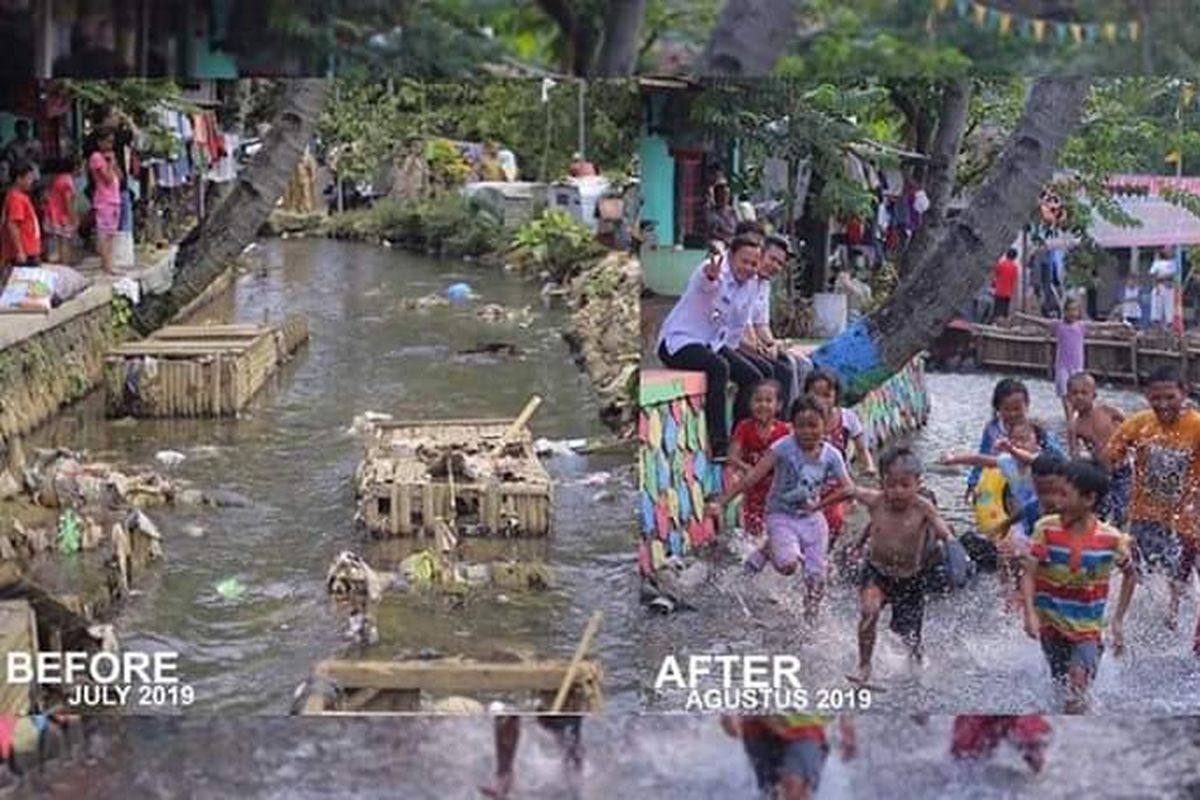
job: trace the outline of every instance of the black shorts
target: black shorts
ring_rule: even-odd
[[[581,736],[582,715],[541,714],[536,717],[539,724],[547,730],[573,742],[578,742]]]
[[[993,317],[1005,317],[1009,316],[1011,299],[996,297],[993,301]]]
[[[871,585],[878,587],[884,595],[884,604],[892,605],[892,614],[890,628],[905,639],[911,646],[920,645],[924,609],[925,587],[920,573],[907,578],[897,578],[886,574],[876,567],[868,560],[862,566],[860,587],[864,589]]]

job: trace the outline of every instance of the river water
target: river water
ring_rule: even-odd
[[[890,610],[883,611],[874,661],[874,681],[887,690],[870,696],[873,709],[946,713],[1005,713],[1050,712],[1060,708],[1038,643],[1026,637],[1018,615],[1005,615],[994,575],[982,575],[967,589],[927,604],[924,628],[927,664],[921,671],[910,671],[903,645],[887,628]],[[685,708],[689,697],[680,691],[652,692],[653,680],[666,654],[793,654],[799,658],[811,703],[823,692],[836,701],[857,665],[857,592],[842,582],[831,586],[817,630],[808,633],[800,626],[800,584],[768,571],[749,580],[732,555],[715,570],[710,585],[695,594],[698,611],[643,618],[643,679],[650,708],[671,709]],[[1162,623],[1168,589],[1162,577],[1154,576],[1139,585],[1126,624],[1126,654],[1119,659],[1105,653],[1092,694],[1094,711],[1110,714],[1180,714],[1200,711],[1200,660],[1190,654],[1196,611],[1194,587],[1182,604],[1180,631],[1171,633]],[[928,426],[912,442],[927,466],[945,451],[974,451],[991,412],[990,397],[997,375],[931,374],[927,379],[933,407]],[[972,528],[972,514],[963,501],[966,470],[927,469],[926,484],[935,491],[944,514],[960,532]],[[1031,415],[1063,434],[1061,406],[1049,381],[1027,380],[1031,395]],[[1102,387],[1101,398],[1127,410],[1146,407],[1140,394]]]
[[[41,797],[256,798],[300,799],[337,797],[466,800],[480,796],[476,787],[489,779],[494,767],[490,721],[483,719],[388,718],[288,719],[183,718],[109,718],[74,758],[57,761],[25,784],[24,795]],[[1066,800],[1079,797],[1183,799],[1200,794],[1195,765],[1200,759],[1200,721],[1193,719],[1054,718],[1044,772],[1032,775],[1012,748],[1002,744],[990,760],[963,764],[948,757],[952,719],[938,716],[920,724],[906,717],[864,716],[857,721],[859,753],[843,762],[835,745],[825,769],[817,799],[907,797],[952,800]],[[755,797],[753,779],[739,743],[725,736],[712,718],[623,715],[591,718],[584,723],[585,764],[582,797],[592,800],[631,796],[667,800]],[[516,763],[517,799],[558,800],[565,797],[557,749],[548,735],[526,720]]]
[[[363,545],[353,528],[353,477],[362,445],[348,430],[355,415],[369,410],[391,413],[398,419],[513,418],[533,393],[545,399],[531,424],[535,436],[556,439],[604,436],[590,382],[574,363],[561,336],[565,311],[540,307],[538,286],[501,273],[367,245],[321,240],[264,242],[261,262],[203,314],[222,322],[256,322],[298,312],[308,317],[312,339],[237,420],[105,420],[101,398],[93,396],[41,431],[36,443],[80,447],[121,463],[154,465],[156,451],[176,449],[188,457],[168,473],[205,489],[220,488],[251,499],[247,508],[150,511],[163,530],[166,560],[151,573],[120,617],[117,627],[125,649],[178,651],[183,681],[195,687],[198,711],[286,713],[292,692],[317,660],[349,651],[322,580],[336,553]],[[610,708],[636,707],[631,631],[638,614],[631,565],[631,458],[627,455],[553,457],[546,462],[556,482],[554,535],[540,552],[558,572],[557,588],[541,595],[474,596],[465,608],[452,609],[439,597],[390,596],[380,610],[381,644],[352,654],[386,658],[426,649],[486,657],[499,651],[568,658],[594,609],[607,615],[594,653],[605,665]],[[533,308],[530,326],[480,321],[471,307],[404,311],[400,301],[441,291],[456,280],[469,281],[482,302]],[[513,343],[525,352],[520,358],[493,363],[456,352],[494,341]],[[214,587],[232,576],[247,589],[237,600],[224,599]],[[395,556],[395,548],[371,547],[371,557]]]

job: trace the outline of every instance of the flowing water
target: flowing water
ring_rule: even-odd
[[[405,798],[409,800],[471,800],[494,770],[490,721],[483,719],[380,718],[319,720],[194,718],[185,719],[139,718],[106,721],[75,759],[54,762],[25,785],[29,796],[51,797],[246,798]],[[1200,795],[1195,766],[1200,757],[1200,721],[1189,719],[1054,718],[1043,773],[1032,775],[1013,748],[1002,744],[990,760],[964,763],[949,758],[951,719],[937,716],[921,724],[907,718],[866,715],[857,721],[859,752],[852,760],[842,761],[836,744],[825,768],[816,800],[893,798],[961,800],[1066,800],[1080,797],[1181,799]],[[587,719],[583,728],[585,755],[582,797],[591,800],[630,796],[664,800],[755,797],[753,779],[739,742],[725,736],[713,718],[623,715]],[[527,719],[517,757],[515,800],[560,800],[566,796],[557,748],[548,735]]]
[[[223,322],[256,322],[298,312],[308,317],[312,339],[237,420],[105,420],[100,397],[92,397],[44,430],[36,443],[80,447],[121,463],[155,465],[155,452],[175,449],[188,457],[169,473],[205,489],[229,490],[250,499],[248,507],[150,512],[164,532],[166,561],[154,569],[118,620],[125,649],[179,651],[182,680],[195,688],[198,711],[285,713],[293,690],[316,661],[348,650],[322,580],[334,555],[364,543],[352,526],[354,507],[352,479],[363,450],[348,429],[355,415],[371,409],[403,419],[513,418],[533,393],[545,399],[531,424],[535,437],[562,439],[605,435],[587,377],[575,366],[561,335],[565,311],[541,308],[537,286],[500,273],[369,246],[321,240],[267,242],[261,266],[246,274],[204,316]],[[605,664],[610,707],[635,707],[631,628],[637,615],[630,549],[631,458],[626,455],[553,457],[546,462],[555,482],[555,529],[540,553],[557,571],[557,588],[545,594],[479,595],[457,609],[437,597],[389,596],[380,611],[381,644],[361,654],[383,658],[425,650],[485,656],[503,650],[538,656],[569,657],[593,610],[607,614],[594,654]],[[482,302],[532,308],[536,316],[528,327],[479,320],[472,307],[404,311],[400,300],[440,292],[455,280],[469,281]],[[457,352],[496,341],[516,344],[525,355],[499,362]],[[214,586],[234,577],[246,588],[240,599],[225,599]],[[369,548],[372,557],[394,553],[395,548]]]
[[[1026,637],[1018,615],[1004,613],[994,575],[980,575],[969,588],[927,603],[924,628],[927,664],[918,673],[909,670],[905,649],[887,627],[891,611],[884,609],[874,659],[874,681],[886,689],[869,697],[874,709],[939,713],[1052,711],[1060,707],[1038,643]],[[642,624],[642,675],[650,708],[684,709],[689,697],[680,691],[652,692],[652,681],[667,654],[794,654],[802,663],[801,675],[813,703],[824,692],[827,699],[838,700],[857,664],[857,593],[843,582],[831,586],[817,630],[807,633],[800,624],[800,584],[770,571],[749,579],[731,558],[717,570],[711,584],[693,598],[699,610],[666,617],[646,616]],[[1168,714],[1195,713],[1200,709],[1200,661],[1190,653],[1196,610],[1194,585],[1182,604],[1179,631],[1168,631],[1163,623],[1168,588],[1160,576],[1153,576],[1138,586],[1125,626],[1126,654],[1120,658],[1104,654],[1092,693],[1093,710],[1104,713]],[[928,425],[912,442],[927,466],[945,451],[974,452],[990,413],[991,392],[998,375],[929,375],[933,411]],[[966,470],[927,469],[926,484],[935,491],[944,514],[959,532],[972,528],[972,514],[963,501]],[[1062,411],[1050,382],[1030,379],[1031,415],[1063,435]],[[1146,407],[1139,394],[1102,388],[1101,399],[1128,410]]]

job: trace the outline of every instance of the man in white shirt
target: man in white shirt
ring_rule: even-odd
[[[1163,248],[1150,267],[1149,274],[1154,283],[1151,301],[1151,324],[1169,328],[1174,323],[1175,303],[1175,280],[1176,264],[1169,251]]]
[[[734,417],[735,421],[749,415],[749,402],[753,386],[766,376],[737,349],[749,319],[758,288],[756,276],[762,243],[755,235],[736,236],[728,250],[723,252],[719,249],[695,271],[684,292],[664,321],[660,332],[658,356],[667,368],[705,372],[707,380],[706,422],[714,458],[723,459],[728,449],[729,427],[725,411],[726,384],[731,380],[738,386]]]
[[[792,400],[799,396],[801,380],[797,362],[776,341],[771,330],[770,316],[771,294],[771,281],[783,271],[790,256],[790,245],[787,239],[781,236],[773,235],[766,239],[758,273],[758,286],[749,322],[744,332],[741,344],[742,351],[765,376],[772,377],[781,384],[780,413],[786,419]]]

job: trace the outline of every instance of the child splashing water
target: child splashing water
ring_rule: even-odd
[[[1124,574],[1116,610],[1109,624],[1114,653],[1120,655],[1123,648],[1123,623],[1136,583],[1129,537],[1100,521],[1094,512],[1097,504],[1108,488],[1108,477],[1101,467],[1079,459],[1068,464],[1053,504],[1059,513],[1043,517],[1035,529],[1022,580],[1026,634],[1039,640],[1054,681],[1066,692],[1065,713],[1081,713],[1087,710],[1089,688],[1095,677],[1102,651],[1102,633],[1112,571],[1117,568]]]
[[[1132,472],[1126,459],[1124,463],[1111,464],[1106,461],[1106,450],[1108,442],[1124,421],[1126,416],[1120,410],[1096,400],[1096,382],[1089,373],[1081,372],[1071,376],[1068,382],[1068,398],[1073,414],[1068,433],[1068,450],[1072,459],[1084,451],[1093,460],[1111,471],[1110,488],[1097,512],[1103,520],[1119,528],[1123,526],[1131,488]]]
[[[826,440],[840,452],[847,465],[851,464],[850,445],[854,446],[854,458],[860,462],[864,472],[869,478],[876,475],[876,466],[867,442],[864,427],[856,412],[840,406],[840,382],[836,375],[826,370],[817,369],[809,374],[805,381],[804,392],[817,400],[823,408]],[[825,506],[824,512],[830,531],[830,543],[835,542],[844,528],[846,512],[845,503],[833,503]],[[826,495],[838,489],[836,485],[825,486]]]
[[[865,683],[870,681],[877,623],[884,605],[892,604],[891,628],[905,640],[913,663],[918,666],[923,658],[921,636],[923,620],[925,589],[922,572],[930,532],[944,543],[952,539],[952,533],[932,502],[921,494],[921,464],[916,455],[906,448],[893,448],[881,457],[882,491],[850,486],[826,500],[834,503],[849,496],[863,503],[870,512],[868,550],[861,577],[859,640],[859,670],[855,680]]]
[[[1104,453],[1109,464],[1121,464],[1133,457],[1132,495],[1129,510],[1129,528],[1135,540],[1139,570],[1158,569],[1166,572],[1170,579],[1170,600],[1165,622],[1170,629],[1176,628],[1181,591],[1190,581],[1198,556],[1196,503],[1200,498],[1200,412],[1186,407],[1187,389],[1175,367],[1163,367],[1151,374],[1145,395],[1152,408],[1129,417],[1109,439]]]
[[[737,423],[732,434],[728,465],[743,478],[748,474],[775,442],[787,436],[791,432],[788,424],[778,419],[781,388],[775,380],[764,380],[754,388],[750,403],[751,417]],[[770,484],[769,475],[747,489],[742,509],[744,527],[751,540],[760,548],[764,544],[762,540],[765,534],[765,507]]]
[[[775,442],[748,473],[708,505],[708,513],[719,518],[724,505],[774,472],[764,509],[770,559],[779,573],[790,576],[803,564],[805,579],[804,617],[807,624],[815,623],[824,587],[829,534],[827,522],[819,507],[821,488],[832,482],[844,488],[852,487],[844,460],[836,448],[824,441],[824,410],[813,398],[805,396],[796,400],[791,410],[793,434]],[[760,552],[746,564],[753,570],[762,569],[767,554]]]
[[[1009,377],[999,381],[994,388],[992,400],[993,418],[985,426],[978,452],[982,455],[996,455],[998,443],[1008,438],[1012,424],[1027,420],[1030,400],[1028,390],[1023,382]],[[1065,452],[1054,435],[1042,428],[1037,428],[1039,448],[1065,459]],[[966,499],[967,504],[973,506],[977,501],[976,491],[983,468],[976,466],[969,472]]]
[[[1019,609],[1020,575],[1020,559],[1028,550],[1029,537],[1042,513],[1035,484],[1032,466],[1040,455],[1036,426],[1026,420],[1013,423],[1009,428],[1009,438],[998,443],[999,454],[994,456],[971,454],[945,454],[939,462],[946,465],[966,465],[975,467],[999,469],[1005,481],[1004,511],[1008,516],[993,528],[979,532],[995,544],[999,553],[998,569],[1006,610],[1011,612]]]

